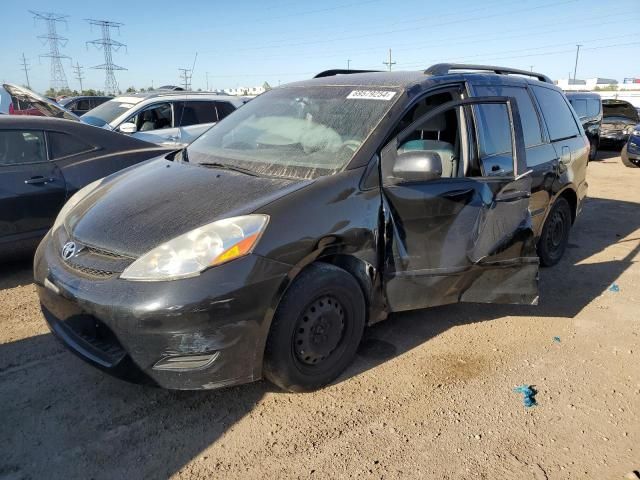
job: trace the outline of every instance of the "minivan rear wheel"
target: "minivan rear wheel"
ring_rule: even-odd
[[[562,197],[558,197],[555,201],[543,227],[542,233],[538,243],[538,254],[542,265],[549,267],[555,265],[562,257],[567,247],[572,220],[571,209],[567,200]]]
[[[264,377],[284,390],[295,392],[310,391],[325,386],[339,376],[353,360],[360,342],[365,324],[365,303],[362,291],[357,281],[348,272],[329,264],[317,263],[309,266],[297,277],[286,293],[279,305],[268,336],[264,361]]]

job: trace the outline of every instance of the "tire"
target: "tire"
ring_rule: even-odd
[[[538,253],[540,260],[542,266],[549,267],[558,263],[562,257],[567,247],[572,221],[571,209],[567,200],[560,196],[556,200],[544,224],[541,236],[538,242]]]
[[[327,385],[340,375],[353,360],[361,339],[365,324],[365,300],[357,280],[344,270],[329,264],[317,263],[309,266],[295,279],[278,306],[267,340],[264,362],[264,375],[268,380],[284,390],[294,392],[312,391]]]
[[[590,144],[590,149],[588,159],[589,161],[593,161],[597,158],[598,143],[595,139],[591,139],[589,140]]]

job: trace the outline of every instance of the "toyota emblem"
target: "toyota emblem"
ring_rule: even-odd
[[[62,249],[62,256],[64,260],[67,260],[73,257],[77,252],[77,247],[75,243],[76,242],[70,241],[66,243],[65,243]]]

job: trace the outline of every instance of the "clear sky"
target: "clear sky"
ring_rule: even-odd
[[[240,0],[231,2],[158,0],[152,1],[26,0],[21,2],[2,2],[2,27],[0,31],[0,80],[22,84],[26,81],[20,64],[23,51],[31,65],[30,80],[34,90],[43,91],[49,86],[49,59],[37,57],[48,50],[36,36],[45,33],[45,24],[34,21],[28,10],[49,11],[69,15],[67,23],[59,25],[59,34],[68,38],[68,44],[60,51],[84,67],[84,88],[104,89],[104,72],[87,68],[104,62],[102,53],[84,42],[100,37],[100,30],[90,28],[85,18],[106,19],[123,23],[120,33],[114,32],[114,39],[127,44],[127,48],[114,53],[114,62],[128,69],[115,74],[121,88],[180,83],[178,68],[190,68],[198,52],[192,83],[194,89],[206,87],[207,71],[210,89],[261,85],[267,80],[272,86],[308,77],[327,68],[346,68],[349,59],[351,68],[381,69],[391,47],[395,70],[417,70],[442,61],[489,63],[539,71],[555,78],[566,78],[574,67],[576,44],[582,44],[577,78],[604,77],[609,78],[640,77],[640,64],[637,53],[640,46],[640,0],[465,0],[447,1],[419,0],[326,0],[319,2],[284,0]],[[68,59],[63,63],[70,88],[79,87]]]

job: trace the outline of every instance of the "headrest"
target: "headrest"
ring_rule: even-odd
[[[431,118],[419,126],[419,130],[427,131],[432,132],[438,132],[442,131],[446,129],[446,121],[445,114],[443,113]],[[415,120],[437,107],[432,105],[426,105],[422,102],[416,109],[412,118]]]

